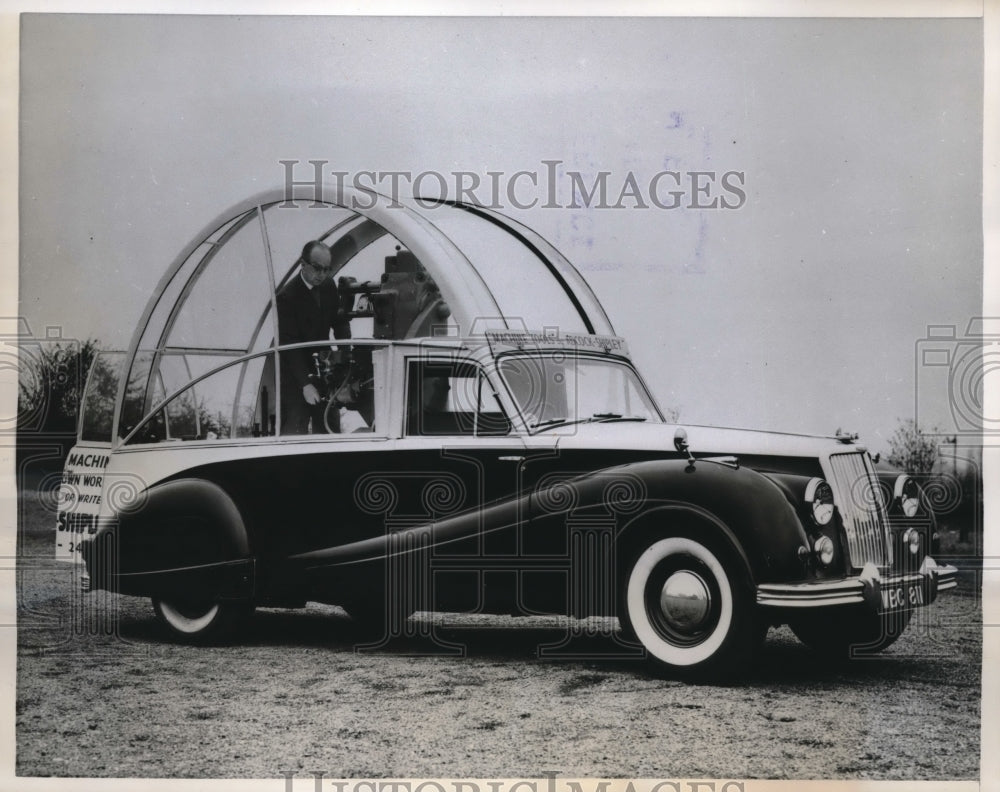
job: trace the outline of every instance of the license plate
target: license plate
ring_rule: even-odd
[[[924,604],[923,586],[919,583],[910,583],[891,586],[883,586],[881,590],[882,608],[883,612],[905,610],[921,606]]]

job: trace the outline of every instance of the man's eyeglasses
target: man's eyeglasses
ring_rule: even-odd
[[[330,265],[322,266],[317,265],[311,262],[301,258],[299,260],[300,264],[306,265],[315,270],[321,273],[328,273],[332,271],[334,267],[332,263]]]

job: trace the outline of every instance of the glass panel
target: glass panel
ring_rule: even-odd
[[[457,363],[412,361],[409,368],[408,387],[407,435],[503,435],[509,433],[510,425],[479,367],[468,363]]]
[[[248,349],[255,329],[271,298],[260,226],[256,215],[248,215],[248,221],[223,240],[212,255],[208,256],[182,301],[167,340],[167,346],[244,350]]]
[[[214,248],[210,243],[203,243],[196,248],[173,277],[165,286],[144,329],[139,345],[141,349],[153,349],[159,344],[169,317],[188,280],[206,255]]]
[[[123,437],[129,433],[145,415],[147,410],[164,396],[162,384],[155,378],[151,388],[149,379],[150,366],[155,357],[155,351],[162,342],[167,323],[186,286],[205,258],[213,252],[229,232],[255,213],[256,209],[237,216],[225,222],[191,253],[168,283],[163,288],[142,332],[135,359],[132,363],[120,420],[119,436]],[[228,296],[223,302],[232,305]]]
[[[124,437],[141,419],[150,405],[146,400],[150,365],[154,355],[153,350],[159,345],[171,312],[185,285],[206,254],[214,248],[211,244],[205,243],[196,248],[166,285],[159,297],[142,333],[135,358],[131,365],[120,422],[119,436]]]
[[[427,218],[455,243],[469,259],[489,288],[510,326],[523,321],[525,327],[535,329],[557,328],[562,332],[589,332],[573,303],[555,279],[544,272],[542,260],[525,244],[504,229],[469,212],[440,205],[427,213]]]
[[[331,229],[358,216],[355,212],[330,204],[315,206],[313,201],[293,201],[267,205],[263,214],[271,253],[274,276],[279,284],[285,280],[295,266],[304,245],[309,241],[323,238]]]
[[[498,367],[531,428],[583,421],[602,421],[621,420],[661,422],[658,412],[631,368],[618,362],[554,352],[550,354],[530,356],[508,356],[501,359]]]
[[[246,217],[251,213],[244,213],[224,223],[191,253],[172,278],[164,287],[151,314],[140,340],[139,348],[149,350],[157,347],[161,342],[161,338],[170,315],[187,282],[207,254],[215,248],[218,241],[242,218]]]
[[[236,396],[243,364],[237,364],[225,368],[185,389],[169,401],[144,427],[131,442],[137,443],[225,439],[230,437]]]
[[[348,347],[335,347],[327,342],[310,347],[301,347],[280,353],[282,377],[280,433],[288,435],[338,433],[342,430],[338,422],[340,412],[335,402],[354,404],[361,390],[357,385],[352,392],[348,383],[365,382],[366,406],[371,404],[371,376],[369,372],[359,381],[362,367]],[[370,372],[370,352],[359,348],[357,357],[369,363],[365,368]]]
[[[130,372],[125,392],[119,426],[119,437],[126,437],[145,415],[151,404],[148,400],[148,392],[150,367],[154,356],[153,352],[147,349],[139,349],[136,353]]]
[[[200,353],[176,353],[168,351],[163,354],[162,360],[175,359],[179,361],[175,365],[177,372],[186,371],[187,375],[185,380],[173,379],[168,380],[164,375],[164,384],[169,385],[167,392],[183,385],[192,380],[201,376],[231,360],[235,360],[240,355],[232,354],[227,355]]]
[[[309,240],[320,239],[331,248],[334,269],[330,276],[338,286],[344,310],[350,313],[351,335],[356,338],[399,338],[433,334],[435,326],[447,327],[454,324],[445,312],[446,306],[437,311],[441,296],[434,283],[401,242],[376,223],[348,210],[330,205],[315,208],[310,201],[301,201],[290,207],[279,204],[271,204],[263,210],[275,275],[280,288],[297,275],[302,248]],[[254,347],[261,348],[265,340],[260,337]],[[266,324],[261,333],[267,333]]]
[[[382,279],[388,268],[393,269],[392,261],[387,265],[386,258],[395,257],[402,244],[393,236],[386,234],[359,250],[337,274],[336,278],[342,299],[348,301],[347,295],[356,290],[351,307],[358,316],[351,320],[352,336],[361,338],[392,337],[387,330],[390,320],[390,311],[380,311],[379,329],[376,331],[375,310],[380,298],[397,304],[398,285],[395,281],[404,276],[392,275],[384,284]],[[369,295],[384,289],[385,296],[394,293],[392,297],[378,298]],[[336,237],[327,240],[332,244],[336,244]]]
[[[273,414],[274,398],[274,378],[273,355],[263,355],[240,364],[234,368],[241,369],[242,383],[237,397],[236,420],[233,437],[257,437],[273,433],[273,423],[269,418]]]
[[[343,434],[375,431],[376,415],[382,415],[383,426],[378,430],[385,434],[386,407],[380,403],[384,396],[386,372],[383,355],[377,354],[382,347],[333,345],[326,343],[280,353],[282,375],[280,432],[284,435],[325,434]],[[292,375],[293,357],[300,357],[309,373],[305,382],[301,383]],[[263,376],[264,384],[273,383],[273,375],[265,370]]]
[[[250,352],[262,351],[274,345],[274,329],[275,325],[274,316],[274,306],[269,303],[266,310],[261,319],[258,328],[255,329],[253,338],[251,339]]]
[[[197,376],[191,369],[188,360],[197,359],[196,356],[189,356],[179,352],[165,352],[160,356],[157,371],[157,378],[164,391],[168,395],[183,387]],[[152,407],[154,403],[149,403],[146,408]]]
[[[108,442],[112,441],[112,422],[119,384],[126,358],[126,352],[99,352],[93,362],[81,408],[81,440]]]
[[[337,274],[337,281],[341,296],[353,309],[351,325],[353,336],[396,339],[445,334],[454,324],[437,284],[415,256],[397,239],[369,220],[350,232],[359,250]],[[346,242],[331,238],[334,252]],[[355,296],[352,304],[347,295]]]

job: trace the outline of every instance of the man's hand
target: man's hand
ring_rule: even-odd
[[[319,392],[315,386],[311,383],[304,386],[302,391],[304,400],[310,405],[315,405],[319,403],[321,399]]]

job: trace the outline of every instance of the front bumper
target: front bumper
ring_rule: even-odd
[[[871,564],[866,565],[860,575],[846,579],[785,584],[781,583],[765,583],[757,586],[757,604],[766,607],[789,608],[816,608],[852,605],[866,605],[877,611],[883,610],[884,602],[881,591],[916,585],[923,591],[922,602],[896,609],[905,610],[930,604],[939,592],[957,587],[957,570],[954,566],[938,564],[929,556],[924,559],[918,572],[901,575],[882,577],[877,568]]]

